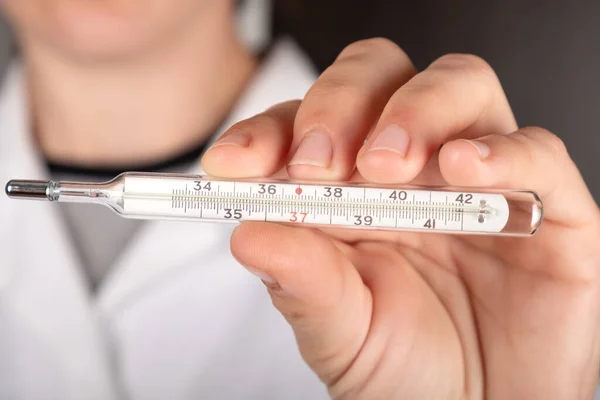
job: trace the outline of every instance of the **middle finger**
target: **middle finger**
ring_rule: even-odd
[[[414,75],[415,69],[407,55],[392,42],[385,39],[371,39],[351,44],[342,52],[333,65],[326,70],[308,92],[298,111],[294,127],[294,134],[291,150],[292,157],[288,166],[288,173],[294,179],[346,180],[355,167],[356,155],[366,136],[375,123],[385,105],[393,93]]]

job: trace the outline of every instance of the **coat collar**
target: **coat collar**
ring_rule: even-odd
[[[35,265],[39,267],[51,264],[47,271],[54,270],[59,275],[69,276],[69,281],[80,283],[82,278],[81,273],[75,266],[77,257],[69,243],[56,208],[47,202],[24,201],[12,201],[2,194],[0,198],[0,248],[7,247],[0,257],[0,289],[21,274],[26,273],[20,268],[26,265]],[[0,95],[0,182],[4,185],[9,179],[48,179],[48,173],[30,131],[27,103],[27,95],[24,83],[24,70],[16,60],[8,68]],[[51,246],[39,245],[51,241]]]
[[[135,298],[164,279],[165,275],[177,268],[186,265],[193,265],[199,268],[214,268],[214,263],[208,265],[203,259],[214,258],[214,252],[224,253],[223,257],[229,257],[228,243],[233,226],[229,224],[200,223],[165,221],[153,221],[146,224],[136,236],[100,290],[99,297],[100,305],[105,312],[122,309],[131,298]],[[284,38],[276,44],[223,126],[225,128],[240,120],[248,118],[265,110],[275,104],[292,99],[301,99],[315,80],[316,75],[312,65],[292,41]],[[199,160],[195,167],[187,171],[191,174],[203,174]]]
[[[233,227],[228,224],[219,224],[161,221],[148,221],[135,236],[100,288],[97,299],[100,307],[106,311],[113,310],[133,296],[155,285],[165,274],[179,266],[197,262],[198,267],[203,268],[202,260],[194,261],[198,254],[208,254],[212,249],[224,253],[223,243],[227,243]],[[77,258],[55,207],[51,203],[12,201],[0,195],[0,239],[2,244],[13,243],[12,237],[20,231],[32,243],[45,243],[44,249],[52,249],[50,255],[36,254],[34,247],[25,258],[7,251],[0,258],[0,292],[13,278],[15,266],[26,268],[28,264],[50,263],[62,266],[62,274],[74,282],[82,281]],[[19,62],[14,62],[7,72],[0,97],[0,183],[16,178],[31,179],[48,179],[48,173],[30,131],[24,71]],[[277,103],[303,97],[316,78],[312,65],[292,40],[285,38],[276,43],[255,77],[249,85],[223,127],[227,127],[240,120],[248,118]],[[189,170],[189,174],[203,174],[198,160],[197,166]],[[35,224],[23,223],[36,218]]]
[[[13,356],[34,347],[36,354],[32,359],[54,360],[57,375],[68,371],[72,374],[69,388],[62,386],[65,382],[42,382],[41,390],[53,391],[61,386],[76,398],[93,392],[97,398],[108,399],[115,398],[110,373],[110,364],[97,325],[94,300],[87,289],[77,256],[55,205],[48,202],[14,201],[0,193],[0,315],[9,335],[4,347],[9,349],[6,366],[16,365],[20,362]],[[0,183],[14,178],[33,179],[48,179],[48,174],[30,131],[23,72],[17,62],[8,69],[0,96]],[[15,393],[29,393],[25,377],[46,370],[26,367],[15,369],[15,380],[8,383],[7,393],[13,393],[14,397],[23,397]],[[11,339],[10,332],[17,335]]]

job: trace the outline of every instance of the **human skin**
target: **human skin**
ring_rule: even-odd
[[[160,162],[199,146],[211,136],[229,112],[255,71],[257,61],[239,39],[236,30],[234,0],[105,0],[97,1],[75,0],[0,0],[0,4],[14,29],[19,41],[29,97],[31,123],[39,150],[51,161],[86,167],[108,167],[112,169]]]
[[[234,126],[205,154],[201,164],[210,175],[235,178],[272,176],[312,180],[435,185],[442,184],[483,188],[527,189],[537,191],[544,203],[544,222],[539,232],[530,238],[491,237],[321,229],[255,222],[242,223],[232,235],[231,250],[240,263],[264,281],[275,305],[294,330],[303,358],[328,387],[334,399],[591,399],[599,372],[600,244],[600,212],[560,138],[541,128],[519,128],[494,70],[484,61],[472,55],[453,54],[442,57],[418,74],[405,53],[386,39],[373,39],[350,44],[320,77],[302,101],[288,101]]]

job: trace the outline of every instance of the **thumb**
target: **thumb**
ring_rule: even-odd
[[[240,225],[235,231],[231,240],[231,247],[234,257],[251,272],[262,278],[269,290],[273,303],[292,326],[303,358],[328,386],[334,384],[350,366],[362,347],[368,332],[371,318],[372,300],[370,292],[364,285],[359,274],[344,254],[344,244],[337,243],[320,231],[273,224],[248,222]]]

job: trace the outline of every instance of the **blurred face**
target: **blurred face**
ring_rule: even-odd
[[[1,4],[12,24],[26,43],[32,41],[41,41],[55,49],[74,56],[89,58],[109,58],[126,55],[148,48],[159,42],[199,21],[201,16],[217,7],[227,6],[231,0],[0,0]]]

